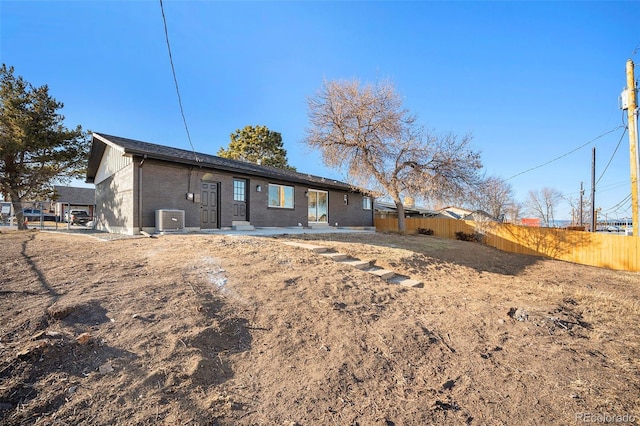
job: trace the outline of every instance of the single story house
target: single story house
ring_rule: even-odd
[[[34,222],[40,220],[40,216],[44,221],[53,221],[62,222],[67,212],[71,210],[83,210],[87,212],[89,216],[93,216],[95,201],[95,190],[91,188],[75,187],[54,185],[53,189],[53,193],[50,199],[30,200],[26,200],[21,203],[22,209],[29,221]],[[15,214],[13,202],[4,202],[2,205],[2,215],[6,218]]]
[[[69,211],[74,210],[83,210],[87,212],[89,216],[94,216],[95,194],[95,188],[89,188],[62,186],[54,186],[54,194],[51,209],[57,217],[59,221],[63,221]]]
[[[130,234],[170,230],[200,230],[225,228],[248,229],[252,227],[330,226],[351,227],[373,227],[373,200],[344,182],[287,170],[240,161],[94,132],[87,170],[87,182],[95,184],[95,225],[97,229],[115,233]]]

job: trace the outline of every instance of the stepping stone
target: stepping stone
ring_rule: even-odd
[[[395,272],[393,271],[392,271],[379,268],[375,269],[370,269],[365,271],[379,277],[385,280],[389,280],[391,278],[395,275]]]
[[[423,288],[424,286],[422,282],[417,280],[411,279],[407,277],[401,276],[397,275],[399,276],[394,277],[387,281],[390,283],[401,285],[406,287],[419,288]]]
[[[368,262],[353,258],[347,255],[335,252],[329,252],[330,249],[327,247],[298,242],[284,242],[282,243],[291,246],[310,250],[323,256],[345,265],[353,267],[381,278],[391,284],[395,284],[413,288],[424,288],[423,282],[417,280],[411,279],[409,277],[397,274],[393,271],[373,266]]]
[[[340,261],[340,263],[356,268],[362,270],[366,269],[370,267],[370,263],[369,262],[356,259],[351,259],[353,260],[346,260]]]
[[[283,243],[290,246],[297,247],[307,249],[312,251],[315,253],[323,253],[327,251],[328,249],[327,247],[319,246],[314,245],[310,244],[295,242],[285,242]]]
[[[341,261],[346,259],[350,256],[344,254],[338,253],[321,253],[321,256],[323,256],[331,259],[335,261]]]

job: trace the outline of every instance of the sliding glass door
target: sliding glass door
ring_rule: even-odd
[[[328,223],[328,192],[324,191],[313,190],[309,189],[308,192],[308,221],[311,223]]]

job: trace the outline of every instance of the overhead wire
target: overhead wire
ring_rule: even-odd
[[[604,175],[613,160],[618,149],[619,148],[622,141],[627,130],[626,126],[613,152],[610,158],[600,176],[596,181],[596,185],[597,185]]]
[[[561,159],[587,146],[597,140],[625,126],[618,126],[613,129],[602,134],[593,139],[574,149],[564,154],[546,162],[537,166],[531,168],[523,171],[512,176],[505,180],[508,181],[516,177],[545,166]]]
[[[606,192],[617,189],[618,188],[624,187],[629,185],[629,182],[624,182],[620,183],[613,183],[608,185],[602,186],[599,187],[598,192],[603,193],[601,192]]]
[[[169,58],[173,76],[180,110],[189,143],[191,147],[196,162],[199,162],[199,160],[193,145],[188,127],[186,118],[184,112],[177,78],[175,70],[169,38],[165,14],[162,0],[159,0],[164,25],[164,29]]]
[[[608,212],[614,210],[618,211],[618,208],[621,208],[623,204],[631,200],[631,194],[629,194],[622,200],[613,206],[606,210],[604,211]]]
[[[624,130],[612,155],[610,159],[605,168],[596,182],[596,186],[599,181],[600,181],[607,169],[611,163],[628,129],[628,125],[625,121],[626,115],[627,115],[623,109],[621,119]],[[631,194],[628,194],[626,197],[616,204],[605,211],[608,212],[613,211],[614,213],[618,213],[619,209],[623,207],[623,204],[628,203],[631,199]],[[612,184],[605,187],[606,189],[600,188],[599,193],[604,192],[615,189],[622,186],[626,186],[628,184],[626,182],[621,184]],[[631,56],[634,56],[640,48],[640,41],[632,53]],[[629,205],[624,211],[628,211],[631,207],[629,203]]]

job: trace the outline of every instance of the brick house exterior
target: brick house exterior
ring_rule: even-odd
[[[343,182],[297,172],[228,159],[110,135],[94,133],[87,171],[87,183],[95,183],[95,217],[97,229],[115,233],[136,234],[142,231],[153,232],[157,229],[156,210],[179,210],[184,212],[185,230],[193,230],[229,228],[239,224],[258,227],[318,226],[373,227],[373,200]]]

